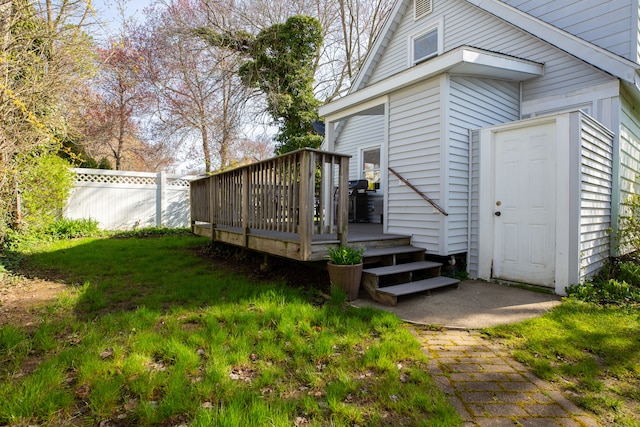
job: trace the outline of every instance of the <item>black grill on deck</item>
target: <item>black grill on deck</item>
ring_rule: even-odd
[[[362,179],[358,180],[349,181],[349,211],[348,216],[349,222],[368,222],[368,196],[367,192],[368,184],[367,180]]]

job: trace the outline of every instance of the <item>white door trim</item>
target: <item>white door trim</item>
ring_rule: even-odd
[[[556,294],[565,294],[565,288],[569,285],[570,247],[569,231],[572,223],[570,216],[571,182],[570,154],[571,148],[570,113],[526,120],[480,129],[479,160],[479,210],[478,217],[479,227],[478,238],[479,258],[478,275],[480,279],[491,280],[494,251],[494,210],[495,191],[494,187],[495,177],[495,162],[496,156],[494,140],[498,132],[547,124],[554,124],[556,131],[556,195],[556,206],[555,225],[556,229],[555,262],[555,280],[554,289]]]

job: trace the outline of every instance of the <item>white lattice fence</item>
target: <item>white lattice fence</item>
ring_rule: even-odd
[[[98,221],[101,228],[111,230],[131,229],[138,227],[160,226],[173,227],[190,227],[189,180],[162,172],[158,173],[130,172],[75,168],[76,183],[68,202],[64,217],[71,219],[91,218]]]

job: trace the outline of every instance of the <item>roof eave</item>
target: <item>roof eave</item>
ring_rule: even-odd
[[[570,54],[583,61],[624,81],[635,85],[638,78],[637,72],[640,68],[638,64],[613,53],[528,14],[501,1],[495,0],[467,0],[468,2],[493,15]]]
[[[320,107],[319,112],[320,116],[337,120],[341,118],[341,112],[348,110],[353,111],[353,107],[360,104],[370,107],[367,103],[390,93],[440,74],[447,72],[453,75],[469,75],[514,81],[523,81],[544,75],[544,65],[536,62],[469,47],[463,46],[408,69],[379,82],[349,94],[341,98]]]

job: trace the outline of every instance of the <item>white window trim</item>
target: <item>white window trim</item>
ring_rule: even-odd
[[[383,189],[383,178],[384,176],[382,172],[382,147],[379,143],[378,145],[367,146],[365,147],[361,147],[359,151],[358,168],[359,168],[358,175],[358,179],[364,179],[363,173],[364,173],[363,169],[364,163],[364,153],[367,151],[379,150],[380,157],[379,162],[380,160],[379,170],[380,174],[379,191]]]
[[[408,36],[408,66],[412,67],[426,60],[442,54],[444,50],[444,39],[443,35],[444,19],[442,16],[441,18],[422,27],[419,31]],[[414,61],[414,40],[419,37],[434,30],[436,28],[438,41],[437,52],[419,59],[418,61]]]

